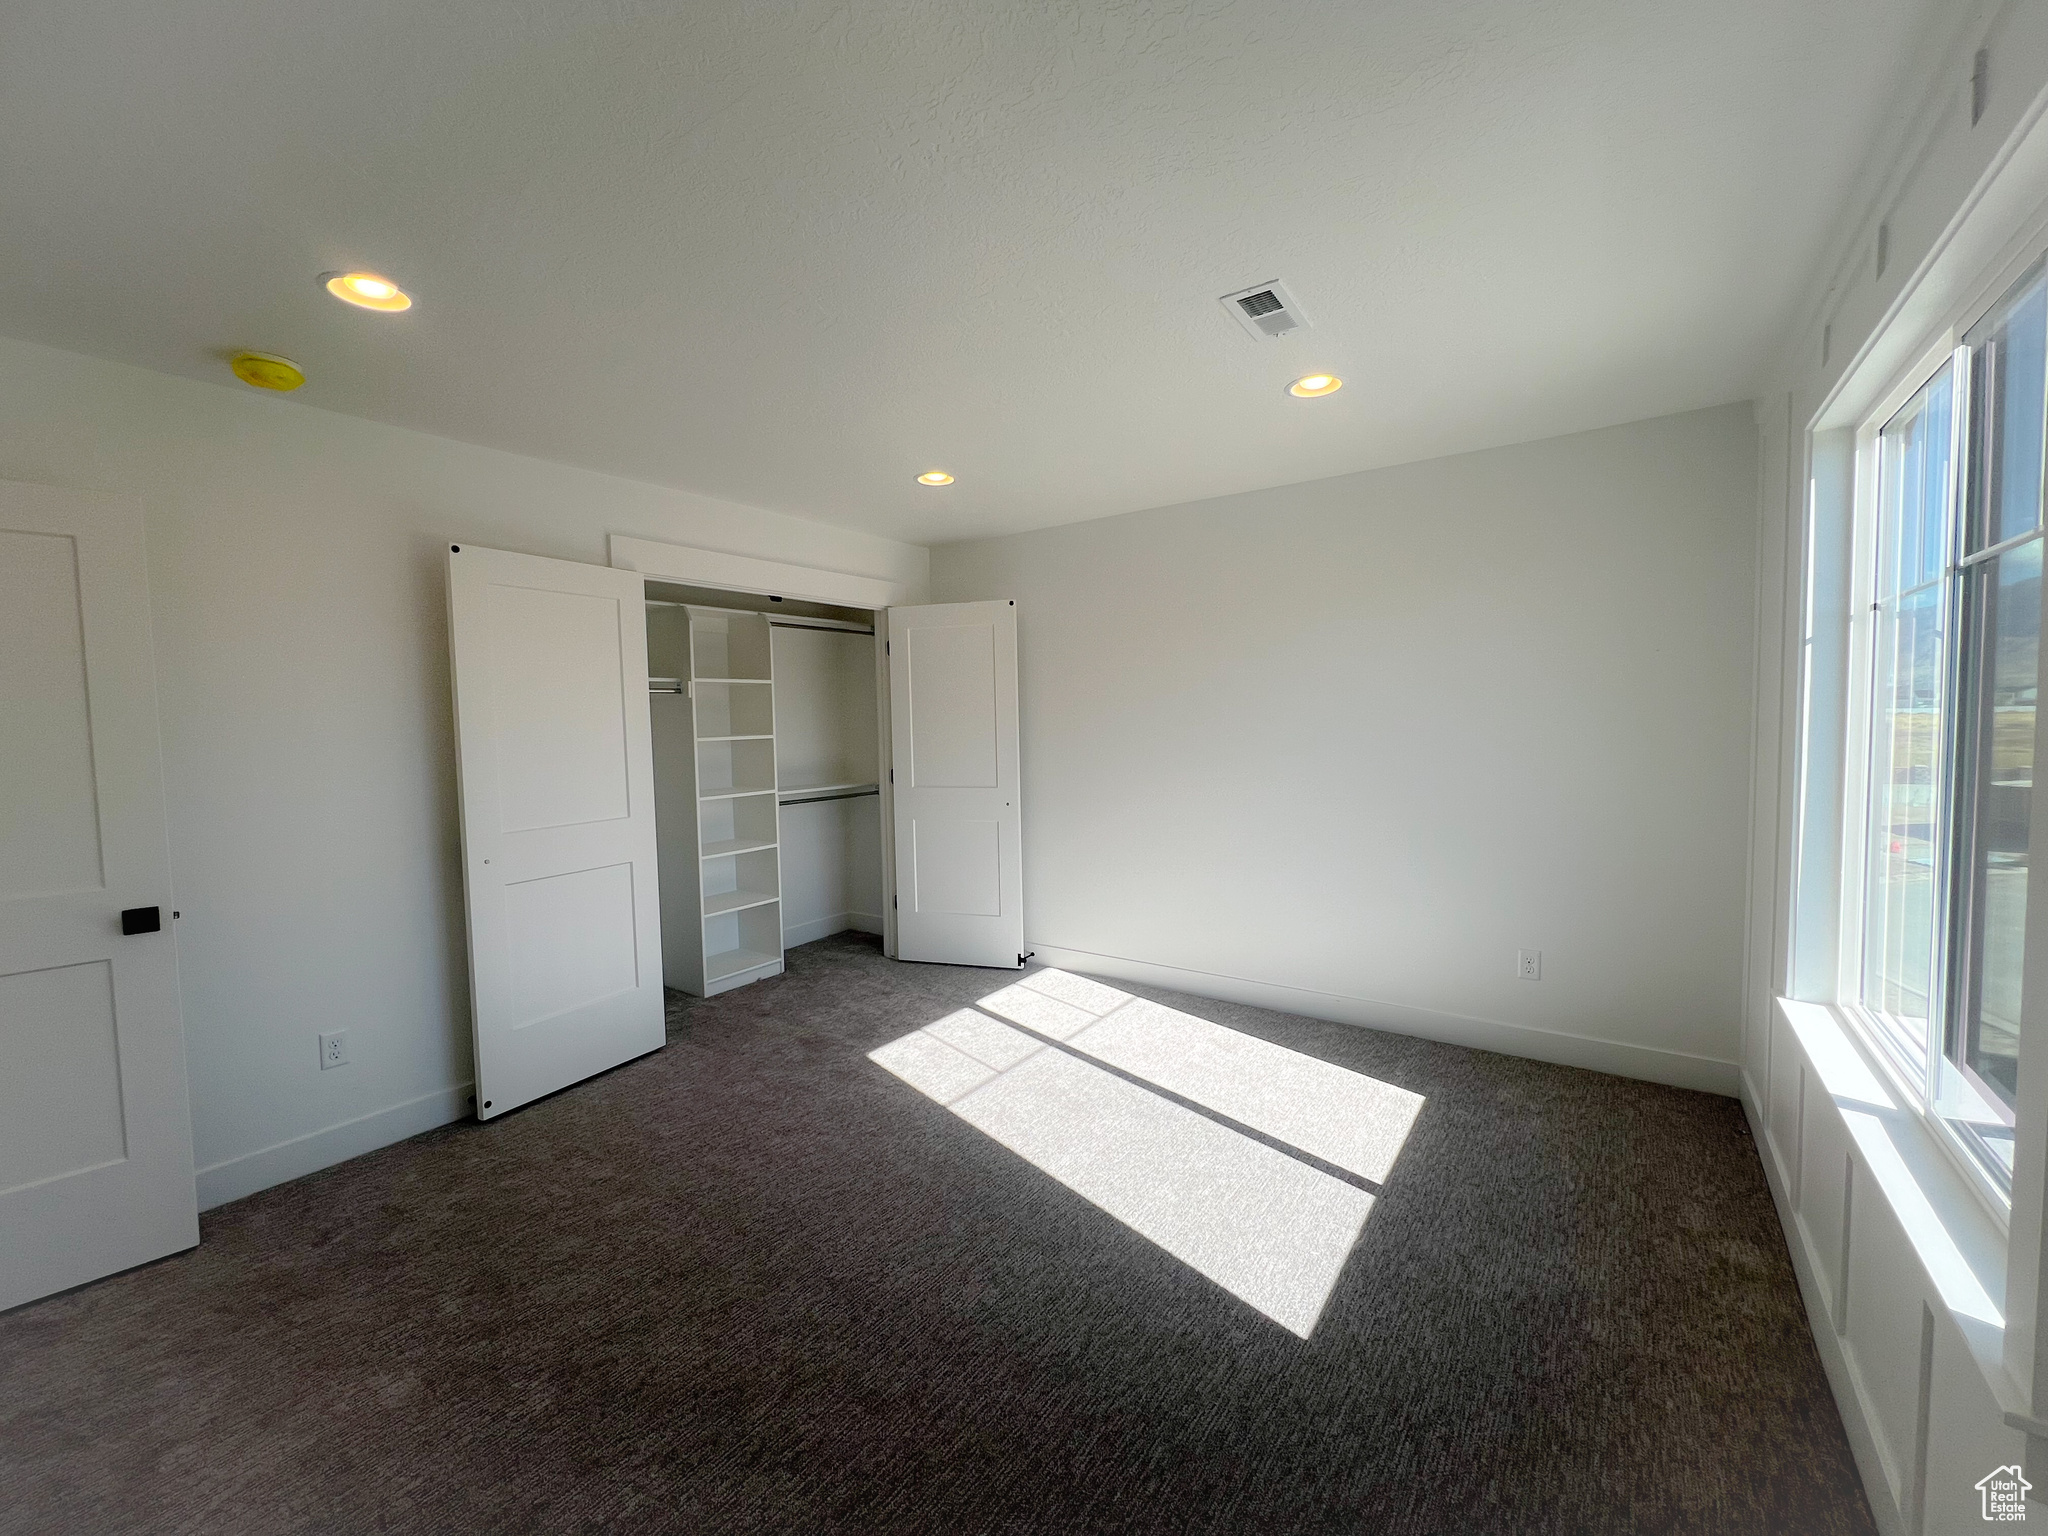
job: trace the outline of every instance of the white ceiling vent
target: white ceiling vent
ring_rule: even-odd
[[[1309,325],[1308,318],[1278,279],[1223,296],[1220,301],[1255,339],[1277,339]]]

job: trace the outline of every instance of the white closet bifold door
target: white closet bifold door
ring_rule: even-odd
[[[1022,900],[1015,602],[997,601],[891,608],[887,614],[898,959],[1017,968],[1025,955]]]
[[[663,1045],[665,1030],[643,576],[631,572],[461,545],[449,552],[450,621],[479,1118],[487,1119]]]

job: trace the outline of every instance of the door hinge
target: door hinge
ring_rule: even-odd
[[[885,639],[885,655],[891,654],[891,643]]]
[[[898,910],[898,901],[896,896],[892,895],[891,902],[892,910]]]
[[[888,774],[888,782],[893,785],[894,781],[894,771],[892,767]]]

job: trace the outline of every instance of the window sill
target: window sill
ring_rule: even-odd
[[[2009,1198],[1995,1188],[1989,1172],[1972,1165],[1969,1152],[1959,1144],[1955,1133],[1935,1123],[1939,1117],[1925,1109],[1921,1085],[1927,1074],[1926,1059],[1908,1063],[1878,1035],[1884,1026],[1854,1005],[1831,1004],[1807,1005],[1823,1007],[1861,1055],[1887,1086],[1890,1102],[1911,1117],[2001,1233],[2000,1253],[2010,1226]]]
[[[1830,1099],[1859,1158],[1857,1202],[1864,1200],[1867,1175],[1912,1249],[1932,1289],[1954,1321],[2003,1413],[2023,1414],[2028,1405],[2019,1384],[2008,1375],[2004,1361],[2007,1234],[2004,1216],[1991,1210],[1987,1192],[1957,1164],[1935,1130],[1900,1091],[1874,1051],[1832,1005],[1779,998],[1777,1006],[1803,1051],[1812,1085]]]

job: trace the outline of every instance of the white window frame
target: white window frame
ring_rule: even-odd
[[[1917,348],[1855,420],[1845,709],[1833,1007],[1889,1082],[2003,1229],[2011,1224],[2011,1197],[1936,1104],[1938,1072],[1946,1051],[1946,1004],[1930,1004],[1930,1022],[1920,1061],[1903,1060],[1894,1032],[1860,1005],[1871,758],[1880,431],[1944,365],[1957,367],[1948,533],[1943,556],[1944,597],[1956,572],[1962,510],[1958,504],[1970,423],[1970,359],[1960,340],[2048,253],[2048,228],[2039,228],[1971,288],[1969,298]],[[1955,720],[1945,715],[1939,748],[1942,840],[1936,877],[1937,905],[1933,989],[1946,992],[1953,819],[1950,795]],[[2033,801],[2034,842],[2048,866],[2048,793]],[[2047,881],[2030,874],[2029,929],[2039,926],[2032,903]],[[1952,680],[1957,652],[1944,652],[1944,673]],[[2027,980],[2044,969],[2030,954]],[[1944,709],[1953,710],[1950,683],[1944,681]],[[2042,667],[2048,677],[2048,635],[2044,635]],[[2037,746],[2037,765],[2048,767]]]
[[[1866,877],[1872,773],[1872,745],[1876,619],[1877,539],[1882,428],[1945,367],[1958,365],[1957,327],[1946,327],[1869,409],[1856,429],[1854,454],[1846,737],[1844,744],[1844,780],[1836,992],[1837,1005],[1892,1074],[1896,1085],[1925,1110],[1928,1084],[1909,1086],[1931,1072],[1931,1038],[1920,1043],[1919,1060],[1903,1060],[1895,1030],[1861,1005]],[[1950,742],[1943,732],[1937,786],[1946,780]],[[1951,551],[1943,550],[1945,592]],[[1954,492],[1955,461],[1952,450],[1950,497]],[[1937,892],[1946,873],[1937,870]],[[1935,974],[1929,984],[1938,989],[1941,979]]]

